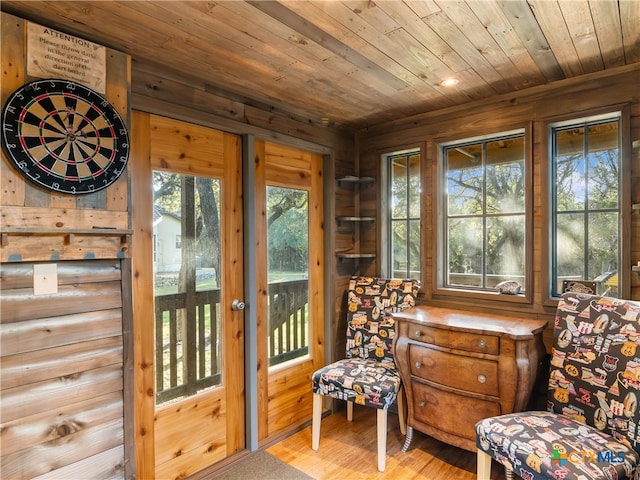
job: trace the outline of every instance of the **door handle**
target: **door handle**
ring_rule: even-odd
[[[232,310],[236,311],[240,311],[245,309],[245,303],[242,301],[238,299],[234,299],[231,306]]]

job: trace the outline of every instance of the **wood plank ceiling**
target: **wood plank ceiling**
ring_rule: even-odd
[[[195,80],[214,92],[224,92],[231,98],[288,113],[306,121],[355,131],[384,122],[573,77],[640,62],[640,0],[468,0],[238,1],[24,1],[2,0],[1,10],[130,54],[133,59],[134,82],[136,68],[162,68],[187,84]],[[442,82],[453,77],[459,83],[445,88]]]

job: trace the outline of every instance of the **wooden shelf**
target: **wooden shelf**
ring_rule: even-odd
[[[129,229],[125,230],[104,228],[86,229],[56,229],[37,227],[6,227],[1,233],[1,244],[3,247],[8,245],[9,241],[9,236],[64,236],[66,244],[72,243],[75,235],[105,237],[112,237],[116,236],[120,237],[123,244],[127,244],[127,236],[132,234],[133,230]]]
[[[126,258],[129,250],[129,242],[134,230],[128,229],[103,228],[83,229],[35,227],[6,227],[0,234],[0,261],[5,262],[23,262],[118,258]]]
[[[101,228],[85,229],[44,228],[43,227],[7,227],[2,229],[2,234],[15,235],[58,235],[73,234],[86,235],[109,236],[114,236],[129,235],[133,233],[133,229],[128,229],[124,230],[120,229]]]
[[[357,260],[361,259],[366,260],[373,260],[376,256],[375,254],[361,253],[340,253],[336,255],[339,260]]]
[[[374,177],[368,177],[346,176],[337,178],[337,183],[356,184],[367,184],[376,182]]]
[[[359,215],[359,197],[362,186],[369,186],[375,184],[376,178],[368,176],[362,176],[348,175],[336,178],[338,186],[346,189],[348,185],[354,196],[354,202],[353,215],[340,215],[336,216],[337,221],[339,226],[349,225],[346,228],[353,230],[354,237],[359,237],[360,232],[376,221],[376,217]],[[370,253],[336,253],[337,262],[348,269],[352,269],[352,273],[355,274],[362,268],[368,268],[377,255]],[[356,249],[355,243],[353,249]]]
[[[636,203],[638,204],[632,204],[632,210],[640,210],[640,203]]]
[[[351,222],[358,223],[356,222],[371,223],[376,221],[375,217],[370,217],[350,216],[341,216],[337,217],[337,219],[339,223],[347,222]]]

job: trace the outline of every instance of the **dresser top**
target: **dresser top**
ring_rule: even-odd
[[[484,333],[510,337],[519,339],[530,338],[543,330],[547,324],[546,320],[527,319],[509,315],[498,315],[445,308],[420,305],[402,311],[393,313],[392,317],[398,321],[408,320],[412,322],[447,330],[477,333]]]

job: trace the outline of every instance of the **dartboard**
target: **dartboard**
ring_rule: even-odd
[[[47,79],[31,82],[21,87],[10,96],[2,110],[2,146],[11,163],[29,180],[40,186],[53,191],[72,194],[88,194],[105,188],[114,182],[125,170],[129,154],[129,144],[126,126],[115,108],[101,95],[81,84],[66,80]]]

